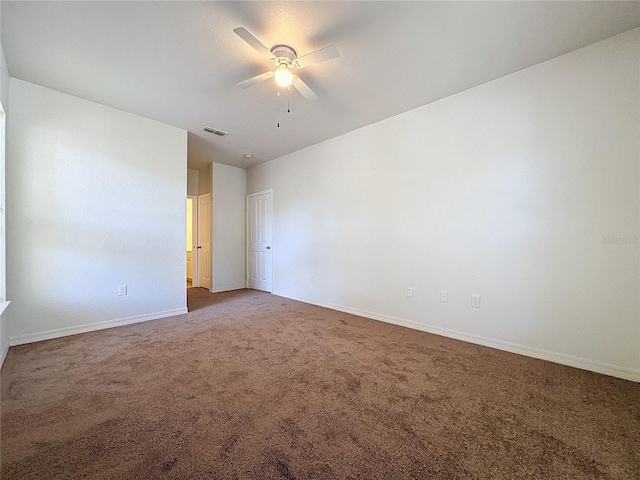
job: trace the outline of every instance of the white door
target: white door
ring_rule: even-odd
[[[198,226],[197,230],[198,242],[197,246],[198,252],[197,256],[198,266],[198,272],[199,286],[211,289],[211,270],[212,266],[211,255],[211,194],[205,194],[198,197]]]
[[[247,266],[248,288],[272,292],[272,191],[247,195]]]

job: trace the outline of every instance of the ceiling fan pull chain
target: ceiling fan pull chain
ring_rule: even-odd
[[[289,114],[291,113],[290,106],[290,87],[291,86],[287,87],[287,113]]]
[[[280,128],[280,115],[279,102],[278,97],[280,97],[280,88],[278,85],[277,90],[277,127]]]

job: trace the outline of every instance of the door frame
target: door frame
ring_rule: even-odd
[[[192,266],[193,270],[192,287],[199,287],[198,262],[198,253],[197,244],[198,239],[197,235],[198,231],[198,195],[187,195],[187,199],[192,199],[192,241],[195,245],[192,245]]]
[[[269,189],[246,195],[245,204],[245,264],[246,268],[245,275],[245,285],[247,288],[251,288],[249,284],[250,274],[250,240],[249,236],[250,232],[249,223],[250,219],[249,204],[249,198],[266,194],[270,194],[270,199],[271,207],[269,210],[271,217],[271,221],[269,222],[271,229],[271,254],[269,267],[271,274],[271,287],[269,293],[273,294],[274,277],[273,260],[275,248],[273,248],[274,244],[273,209],[273,189]]]

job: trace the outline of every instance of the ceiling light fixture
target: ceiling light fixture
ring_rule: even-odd
[[[278,66],[275,72],[275,81],[277,85],[283,88],[289,87],[293,81],[293,76],[290,70],[291,66],[285,62],[281,62]]]
[[[249,154],[245,154],[243,157],[246,159],[250,159],[253,158],[253,155]]]
[[[331,45],[299,57],[293,48],[284,44],[277,44],[270,49],[243,27],[234,28],[234,32],[263,57],[273,64],[277,68],[265,72],[237,84],[240,88],[247,88],[258,83],[275,77],[276,84],[281,88],[288,88],[292,85],[307,101],[314,101],[319,97],[302,81],[298,75],[291,73],[292,69],[300,69],[336,58],[340,56],[336,47]]]

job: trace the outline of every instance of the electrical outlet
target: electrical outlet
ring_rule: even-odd
[[[471,305],[471,306],[476,308],[480,308],[480,303],[481,297],[480,295],[472,294]]]
[[[407,296],[408,298],[412,298],[413,296],[413,288],[411,287],[407,287]]]
[[[440,294],[440,301],[443,303],[447,303],[448,301],[448,293],[445,291],[441,291]]]
[[[127,285],[119,285],[118,288],[118,296],[126,296],[127,294]]]
[[[316,280],[316,279],[315,275],[311,275],[311,282],[315,282]]]

